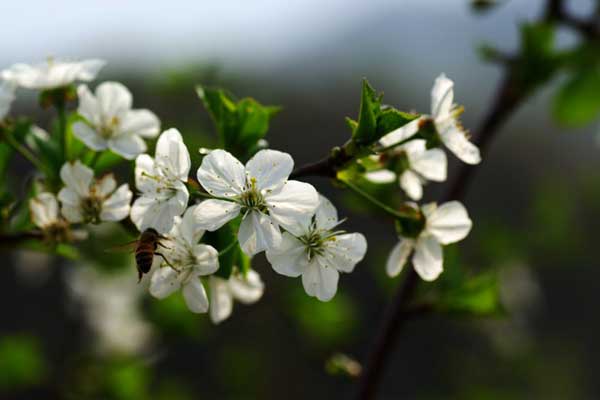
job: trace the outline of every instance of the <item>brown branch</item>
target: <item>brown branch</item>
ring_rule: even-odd
[[[12,247],[17,245],[28,240],[41,239],[45,238],[42,232],[38,230],[34,230],[32,231],[23,232],[15,233],[0,233],[0,247]]]

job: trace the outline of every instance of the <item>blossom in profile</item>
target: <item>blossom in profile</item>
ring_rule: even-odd
[[[443,253],[442,246],[457,242],[465,238],[471,230],[472,222],[464,206],[459,201],[450,201],[438,207],[434,202],[421,207],[421,213],[424,219],[424,223],[421,230],[413,237],[401,236],[400,240],[389,255],[386,266],[386,272],[391,277],[397,276],[402,270],[408,259],[412,254],[412,262],[416,272],[424,281],[433,281],[443,272]]]
[[[212,150],[203,160],[197,172],[198,181],[207,192],[215,198],[203,201],[196,209],[196,219],[198,224],[207,230],[214,231],[241,214],[242,220],[238,234],[238,240],[243,251],[248,255],[252,256],[262,251],[276,247],[281,243],[280,225],[285,228],[297,224],[300,220],[308,218],[314,213],[319,201],[318,194],[311,184],[288,179],[294,164],[289,154],[273,150],[261,150],[244,165],[228,152],[223,150]]]
[[[322,301],[328,301],[333,298],[337,290],[339,273],[348,273],[352,272],[356,264],[362,260],[367,250],[367,243],[365,237],[359,233],[347,233],[336,229],[340,223],[338,219],[337,211],[330,201],[321,195],[319,205],[314,215],[293,226],[288,227],[279,246],[266,251],[266,255],[274,270],[283,275],[293,277],[302,276],[302,283],[307,294],[317,298]]]
[[[264,290],[264,285],[258,273],[253,270],[249,270],[244,274],[235,268],[228,280],[215,275],[209,276],[210,304],[210,317],[213,323],[217,324],[228,318],[232,314],[234,300],[245,304],[251,304],[257,301],[262,297]]]
[[[386,183],[393,182],[398,179],[400,186],[412,200],[421,200],[423,193],[423,186],[428,180],[432,181],[441,182],[445,181],[447,176],[447,159],[445,153],[439,148],[426,149],[426,141],[422,139],[414,139],[403,145],[398,146],[385,155],[387,162],[390,166],[395,167],[395,171],[388,169],[384,169],[367,173],[365,177],[369,180],[375,183]]]
[[[89,82],[95,79],[99,71],[107,62],[97,59],[91,59],[80,61],[65,61],[51,58],[46,61],[38,64],[33,65],[20,63],[14,65],[0,72],[0,78],[12,82],[18,86],[30,89],[47,90],[67,86],[77,81]]]
[[[131,220],[141,232],[151,227],[162,234],[169,232],[173,226],[174,218],[183,214],[187,207],[189,198],[189,194],[186,184],[191,164],[189,153],[178,130],[172,128],[162,133],[158,139],[154,158],[146,154],[139,155],[136,159],[135,176],[136,187],[141,195],[134,202],[131,209]]]
[[[459,117],[463,110],[463,108],[454,104],[454,82],[448,78],[443,73],[437,77],[431,92],[431,115],[424,115],[397,129],[387,134],[380,139],[380,144],[384,147],[389,147],[401,142],[413,136],[419,131],[420,127],[425,121],[430,120],[433,122],[440,140],[445,146],[461,160],[468,164],[477,164],[481,162],[480,151],[474,144],[470,142],[466,132],[459,121]]]
[[[210,246],[199,242],[205,232],[195,222],[193,214],[195,207],[190,207],[182,217],[175,217],[173,227],[167,235],[161,250],[164,257],[161,267],[154,271],[152,276],[149,290],[152,295],[160,299],[166,298],[176,291],[181,290],[187,306],[193,313],[204,313],[208,311],[209,301],[200,277],[210,275],[217,271],[219,267],[217,250]]]
[[[85,121],[79,121],[73,124],[73,134],[94,151],[102,151],[108,149],[127,159],[132,159],[148,150],[144,139],[155,138],[160,132],[160,122],[156,115],[147,109],[132,109],[133,98],[131,93],[123,84],[116,82],[104,82],[98,86],[94,95],[86,85],[80,85],[78,89],[79,104],[78,113],[85,118]]]
[[[60,175],[65,187],[59,192],[58,197],[61,203],[61,213],[70,223],[92,223],[97,224],[104,221],[119,221],[129,216],[131,199],[133,195],[127,183],[118,187],[113,174],[108,174],[95,181],[93,170],[78,161],[65,163],[61,169]]]

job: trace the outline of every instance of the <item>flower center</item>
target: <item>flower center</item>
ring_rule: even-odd
[[[105,120],[100,127],[100,135],[105,139],[109,139],[114,136],[114,134],[120,122],[120,119],[116,116],[114,116],[110,118]]]
[[[324,256],[326,242],[335,241],[337,235],[344,233],[344,231],[335,231],[318,229],[314,220],[313,221],[310,230],[306,235],[299,237],[299,239],[305,246],[307,254],[309,260],[316,256]]]
[[[96,224],[100,223],[100,214],[102,209],[102,205],[103,199],[95,195],[90,196],[82,199],[80,205],[82,212],[84,222]]]
[[[242,211],[255,210],[264,213],[268,211],[267,205],[263,195],[256,187],[256,180],[252,178],[249,185],[247,185],[247,189],[239,196],[239,202],[245,210]]]

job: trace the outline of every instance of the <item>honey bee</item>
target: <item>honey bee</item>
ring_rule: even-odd
[[[153,228],[148,228],[141,233],[140,237],[136,240],[119,247],[129,247],[134,249],[135,258],[138,275],[138,283],[140,282],[144,274],[149,272],[153,264],[154,256],[160,256],[168,265],[172,267],[172,265],[164,255],[156,250],[160,247],[167,249],[169,248],[160,241],[166,239],[165,237],[161,235]]]

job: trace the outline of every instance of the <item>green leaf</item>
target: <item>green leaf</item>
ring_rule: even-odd
[[[529,92],[544,84],[550,80],[558,69],[561,63],[560,57],[555,53],[555,25],[547,23],[538,23],[534,24],[523,24],[521,27],[521,49],[520,54],[514,67],[514,77],[519,88],[525,92]]]
[[[442,292],[434,307],[444,312],[456,313],[481,316],[486,315],[499,315],[503,310],[500,300],[499,287],[496,274],[486,273],[463,279],[458,286],[454,287]]]
[[[360,105],[358,123],[352,134],[354,141],[360,145],[367,145],[374,142],[380,138],[377,133],[377,121],[380,111],[382,95],[377,93],[370,85],[366,79],[364,78],[362,86],[361,104]]]
[[[406,113],[390,107],[382,110],[377,119],[377,139],[397,129],[418,118],[419,118],[419,114]]]
[[[592,66],[592,68],[583,69],[575,73],[561,88],[554,99],[553,110],[555,118],[562,124],[575,127],[582,126],[591,122],[597,118],[600,114],[600,66]]]
[[[271,119],[281,110],[277,106],[265,106],[251,98],[245,98],[238,101],[231,94],[224,90],[198,86],[197,92],[215,124],[219,135],[222,147],[231,152],[239,158],[245,159],[251,156],[251,149],[256,149],[258,141],[264,138],[268,130]]]
[[[212,246],[219,251],[219,270],[214,274],[227,280],[230,276],[234,267],[238,267],[242,273],[246,273],[250,266],[250,259],[242,251],[237,240],[237,233],[239,226],[240,218],[237,218],[214,232],[206,232],[203,238],[204,242]]]
[[[27,388],[41,383],[47,371],[47,367],[37,339],[31,336],[16,335],[14,336],[5,336],[0,339],[0,372],[0,389],[12,389]]]

